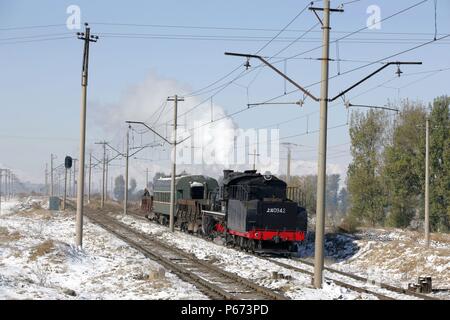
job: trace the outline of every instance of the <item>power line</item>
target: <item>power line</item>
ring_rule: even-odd
[[[33,35],[16,37],[2,38],[0,38],[0,41],[8,41],[19,40],[28,39],[41,38],[45,38],[57,36],[68,35],[72,35],[73,37],[73,33],[66,32],[64,33],[59,33],[45,34]]]
[[[37,42],[50,41],[54,40],[67,39],[73,39],[73,36],[67,36],[63,37],[58,37],[46,38],[30,40],[16,41],[4,42],[0,42],[0,45],[5,45],[22,43]]]
[[[314,1],[310,2],[312,3],[306,5],[288,24],[282,29],[270,40],[255,53],[256,54],[260,53],[263,49],[264,49],[282,33],[299,17],[302,13],[308,9],[308,7],[314,3]]]
[[[49,28],[56,27],[66,26],[66,24],[50,24],[46,25],[42,25],[26,26],[20,26],[6,27],[2,27],[1,26],[0,31],[2,31],[19,30],[32,29]]]
[[[399,11],[381,20],[380,22],[388,20],[417,6],[428,1],[429,0],[424,0],[413,5]],[[214,96],[225,89],[232,83],[236,80],[245,75],[245,74],[241,73],[236,77],[229,82],[225,84],[218,87],[219,91],[213,94]],[[342,40],[348,37],[364,30],[368,28],[368,25],[366,27],[359,29],[348,34],[334,41]],[[204,101],[182,114],[182,116],[193,110],[203,103],[210,100],[211,96],[204,100]],[[376,61],[378,62],[373,62],[362,67],[356,68],[354,70],[350,70],[340,75],[346,74],[357,70],[364,67],[380,62],[381,61]],[[233,71],[227,74],[228,75],[234,73],[237,68],[232,70]],[[275,37],[270,40],[270,42],[275,41]],[[323,47],[319,46],[310,51]],[[308,32],[312,31],[313,28],[309,28]],[[298,54],[292,57],[297,57],[302,54]],[[218,83],[219,81],[217,80],[213,83]],[[424,46],[422,44],[416,47]],[[221,77],[222,80],[227,77]],[[197,90],[197,93],[201,91],[202,90]],[[208,86],[204,88],[206,88],[211,86],[211,84]],[[277,53],[279,53],[285,50],[285,49]],[[277,36],[281,33],[279,32]],[[289,46],[293,44],[291,43]],[[298,90],[294,90],[294,92]],[[443,38],[439,39],[442,40]],[[248,74],[249,72],[245,73]],[[386,59],[381,59],[384,60]]]
[[[208,101],[213,97],[222,91],[231,84],[235,82],[235,81],[243,76],[245,71],[243,71],[236,77],[229,82],[222,85],[217,88],[221,88],[211,96],[187,111],[181,115],[180,116],[184,115],[193,110],[202,104]],[[269,59],[271,59],[285,50],[291,46],[291,45],[299,40],[319,24],[317,23],[314,25],[304,33],[295,39],[287,46],[279,51]],[[247,87],[247,91],[250,85],[254,82],[262,69],[260,69],[258,73],[253,80],[250,81]],[[260,67],[264,66],[262,64],[258,66]],[[306,10],[305,8],[302,12]],[[260,51],[259,49],[258,52]],[[253,68],[252,71],[254,70]]]
[[[430,1],[428,0],[423,0],[421,1],[416,3],[406,8],[394,13],[385,18],[384,18],[377,22],[380,23],[386,21],[390,19],[406,12],[424,3]],[[333,43],[337,41],[340,41],[358,33],[359,33],[371,27],[366,25],[366,26],[354,31],[347,34],[339,38],[332,41],[329,43]],[[314,48],[298,54],[294,55],[289,58],[297,57],[306,53],[308,53],[318,49],[323,48],[323,44],[319,46]]]
[[[231,118],[241,113],[251,109],[257,106],[246,106],[248,107],[236,111],[228,115],[223,116],[210,122],[205,122],[205,123],[191,129],[191,132],[201,128],[205,126],[222,120],[227,118]],[[304,115],[287,120],[266,126],[259,127],[259,128],[276,126],[294,121],[302,118],[306,118],[312,115],[319,113],[319,111],[315,111]],[[354,99],[361,96],[382,86],[399,78],[395,75],[394,77],[377,85],[354,96],[350,99]],[[402,76],[409,76],[426,73],[435,72],[439,72],[443,71],[450,70],[450,68],[445,68],[443,69],[431,70],[427,71],[417,72],[405,74]],[[286,139],[298,136],[305,135],[309,133],[314,133],[319,130],[311,131],[307,129],[306,133],[302,133],[298,135],[288,136],[282,139]],[[329,106],[330,108],[343,104],[339,102]],[[336,128],[342,127],[344,125],[340,125]],[[330,128],[333,129],[334,127]]]
[[[275,36],[271,38],[269,42],[267,43],[256,52],[258,53],[260,52],[265,48],[272,42],[298,18],[309,6],[309,5],[314,3],[314,1],[310,2],[312,3],[306,5],[287,25],[278,32]],[[226,75],[219,78],[220,79],[213,82],[213,83],[195,92],[197,95],[197,93],[202,91],[205,89],[210,87],[223,80],[236,71],[242,66],[240,65],[239,65]],[[239,76],[231,81],[230,84],[235,80],[241,76],[241,73]],[[188,96],[192,94],[192,93],[188,94],[186,95]],[[252,72],[253,70],[249,71]]]
[[[352,69],[338,75],[329,78],[332,79],[337,77],[366,67],[384,61],[382,60],[387,60],[393,57],[416,49],[435,41],[430,41],[421,44],[415,47],[402,51],[401,52],[376,61],[372,62],[360,67]],[[424,0],[417,3],[399,11],[379,21],[385,21],[399,15],[428,1],[429,0]],[[361,28],[345,35],[334,41],[340,41],[360,32],[367,29],[368,26]],[[306,51],[287,58],[288,59],[295,58],[303,54],[323,47],[322,45]],[[294,89],[294,90],[288,93],[276,97],[264,102],[269,102],[274,100],[285,95],[293,93],[298,91],[298,89]],[[317,82],[305,87],[307,88],[314,85],[322,83],[319,81]],[[450,35],[446,35],[436,40],[442,40]],[[280,62],[287,59],[285,59],[274,62],[275,63]],[[224,89],[222,87],[221,91]]]
[[[357,67],[336,75],[329,77],[329,80],[331,80],[344,75],[367,67],[381,62],[397,56],[417,49],[436,42],[442,40],[442,39],[450,37],[450,34],[449,34],[434,40],[428,41],[417,46],[412,47],[407,49],[382,58],[372,62],[366,64],[362,66]],[[264,103],[272,102],[273,101],[284,96],[289,95],[291,94],[299,91],[298,89],[294,89],[291,91],[286,93],[269,99],[263,102]],[[313,86],[317,85],[321,83],[321,81],[318,81],[306,86],[305,87],[305,88],[309,88]]]
[[[182,35],[166,34],[141,34],[119,33],[100,33],[101,36],[105,38],[124,38],[128,39],[171,40],[202,41],[220,41],[243,42],[266,42],[268,38],[270,42],[291,42],[295,43],[294,37],[287,37],[276,39],[272,39],[267,37],[245,36],[229,36],[211,35],[207,36],[203,35],[181,34]],[[352,44],[416,44],[425,39],[421,38],[363,38],[359,37],[350,39],[342,40],[338,38],[331,40],[332,43],[336,42]],[[306,38],[302,41],[305,43],[313,43],[320,42],[320,38]],[[319,47],[308,50],[308,53],[319,48]],[[441,44],[448,44],[446,41]]]
[[[106,22],[92,22],[89,24],[94,25],[116,26],[123,27],[133,27],[152,28],[156,28],[163,29],[161,28],[173,29],[188,29],[211,30],[217,30],[240,31],[251,31],[274,32],[279,32],[282,30],[288,33],[294,33],[305,32],[305,29],[290,29],[284,28],[280,29],[268,28],[258,28],[236,27],[231,27],[223,26],[225,27],[215,26],[206,26],[184,25],[151,24],[122,23]],[[432,35],[435,33],[419,32],[391,32],[377,31],[377,34],[394,35]],[[338,34],[346,34],[350,32],[349,30],[334,30],[333,33]],[[372,34],[371,30],[366,32],[362,31],[361,33],[366,34]],[[322,31],[313,31],[314,32],[319,33]]]

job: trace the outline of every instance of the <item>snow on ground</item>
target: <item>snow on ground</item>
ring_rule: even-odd
[[[195,287],[183,281],[123,242],[99,227],[85,220],[84,227],[84,241],[82,250],[73,246],[75,225],[74,212],[53,212],[43,209],[46,205],[41,199],[29,198],[21,201],[15,200],[2,203],[0,215],[0,299],[207,299]]]
[[[450,238],[446,235],[435,235],[435,240],[431,241],[430,247],[426,249],[423,234],[416,232],[397,229],[386,230],[380,229],[373,229],[371,230],[364,230],[356,234],[357,238],[354,242],[360,247],[359,251],[348,259],[330,266],[345,270],[362,273],[359,270],[366,270],[365,275],[382,282],[388,282],[401,287],[406,287],[409,282],[417,282],[419,276],[432,276],[433,288],[440,289],[450,289]],[[450,298],[450,290],[441,294]]]
[[[440,289],[450,289],[450,235],[442,234],[433,234],[430,248],[426,248],[422,233],[418,232],[398,229],[363,229],[353,235],[330,233],[326,235],[325,244],[325,259],[327,266],[347,272],[354,273],[366,278],[404,288],[411,282],[416,283],[419,276],[432,276],[433,288]],[[305,244],[299,249],[299,256],[310,260],[314,255],[314,234],[310,233]],[[445,298],[450,299],[450,291],[445,291],[435,295]]]
[[[331,282],[325,282],[323,289],[314,289],[311,284],[311,277],[279,266],[265,259],[259,258],[234,249],[228,248],[221,244],[217,244],[182,232],[177,231],[170,233],[166,227],[143,221],[132,216],[115,215],[115,217],[120,221],[134,228],[139,231],[151,234],[159,239],[195,255],[197,258],[207,260],[215,265],[220,267],[225,270],[239,275],[256,283],[274,289],[279,289],[287,296],[293,299],[374,299],[372,295],[360,294],[338,286]]]

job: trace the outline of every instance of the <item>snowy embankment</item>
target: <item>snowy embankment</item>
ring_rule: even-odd
[[[21,201],[15,200],[3,203],[0,215],[0,299],[207,299],[195,287],[183,281],[123,242],[99,227],[85,220],[84,227],[84,241],[82,250],[73,246],[74,240],[75,221],[73,212],[53,212],[43,209],[45,205],[42,200],[29,198]]]
[[[337,233],[327,233],[325,240],[325,264],[332,268],[351,273],[367,278],[376,282],[380,282],[407,289],[409,283],[416,283],[419,276],[431,276],[434,289],[448,289],[434,294],[438,297],[450,299],[450,234],[432,234],[432,240],[428,249],[425,245],[424,237],[422,232],[397,229],[363,229],[352,235]],[[310,260],[314,257],[314,234],[310,233],[305,244],[300,249],[299,253],[300,257]]]
[[[281,267],[265,259],[253,256],[237,250],[196,237],[177,231],[172,233],[165,227],[144,221],[131,216],[116,215],[115,217],[120,221],[134,228],[139,231],[155,236],[160,240],[175,246],[185,251],[193,254],[199,259],[206,260],[223,269],[255,282],[260,285],[279,290],[284,294],[292,299],[375,299],[373,295],[360,294],[338,286],[333,283],[325,282],[322,289],[316,289],[312,287],[310,276]]]
[[[331,264],[332,267],[366,276],[380,281],[406,288],[409,282],[417,282],[419,276],[432,276],[433,288],[440,289],[449,289],[436,295],[449,299],[450,295],[450,235],[442,234],[433,234],[429,249],[425,245],[422,233],[415,231],[408,231],[397,229],[371,229],[358,232],[353,242],[360,248],[355,254],[340,262]]]

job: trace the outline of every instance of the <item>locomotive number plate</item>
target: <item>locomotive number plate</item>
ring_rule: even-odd
[[[286,208],[282,208],[273,207],[269,208],[266,208],[266,213],[286,213]]]

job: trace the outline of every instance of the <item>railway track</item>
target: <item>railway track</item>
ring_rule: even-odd
[[[170,246],[148,235],[143,234],[105,214],[93,213],[85,212],[90,220],[116,236],[146,256],[157,262],[175,274],[181,279],[192,284],[208,297],[212,299],[221,300],[249,300],[253,299],[264,300],[285,300],[289,299],[283,295],[272,290],[258,285],[248,280],[231,273],[225,271],[207,262],[196,258],[188,253],[176,248]]]
[[[332,268],[324,266],[324,270],[330,274],[334,274],[358,281],[364,283],[368,285],[375,285],[382,289],[398,294],[403,295],[414,297],[425,300],[440,300],[439,298],[433,297],[428,295],[415,292],[402,288],[394,286],[371,279],[366,278],[353,274],[345,272]],[[310,262],[303,259],[297,258],[290,258],[294,261],[299,262],[310,267],[314,267],[314,264]],[[296,269],[297,267],[289,265],[290,268]],[[277,263],[284,264],[278,261]],[[336,280],[331,279],[335,282]]]
[[[400,295],[418,298],[424,300],[440,300],[440,299],[426,295],[409,291],[405,289],[382,283],[352,274],[327,267],[323,267],[328,272],[328,276],[324,276],[325,280],[331,281],[340,286],[357,292],[369,294],[375,296],[381,300],[397,300]],[[285,263],[273,258],[268,258],[268,260],[284,268],[309,275],[313,277],[315,272],[286,263]],[[307,261],[300,259],[294,259],[293,261],[301,262],[309,267],[313,267],[313,264]],[[378,286],[378,292],[373,288],[367,288],[372,285]],[[340,277],[331,276],[331,274],[336,274]],[[344,283],[343,277],[348,279]],[[349,280],[354,283],[348,283]],[[358,285],[354,284],[358,281]],[[383,290],[383,293],[379,292]]]
[[[353,274],[345,272],[328,267],[323,268],[328,272],[328,276],[324,276],[325,280],[334,282],[337,285],[359,293],[369,294],[374,296],[381,300],[395,300],[399,298],[399,295],[405,297],[412,297],[425,300],[439,300],[438,298],[427,295],[409,291],[406,289],[379,282]],[[278,259],[263,256],[247,252],[247,253],[257,257],[265,259],[281,267],[308,275],[312,277],[315,275],[311,269],[314,265],[310,262],[297,258],[291,258],[290,260],[303,264],[305,267],[296,266],[283,262]],[[137,214],[130,214],[135,217],[151,224],[152,222]],[[374,284],[378,288],[373,288]]]

